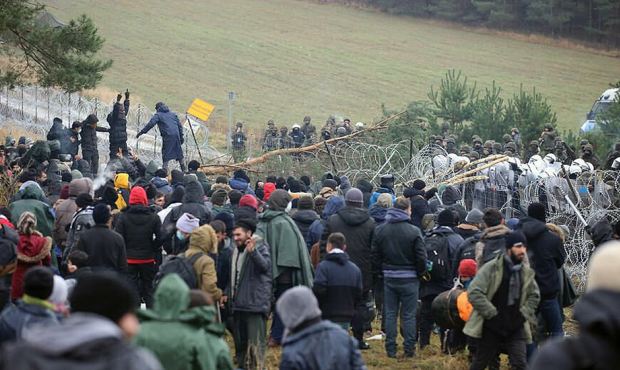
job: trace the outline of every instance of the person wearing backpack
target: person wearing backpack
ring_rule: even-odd
[[[191,234],[188,250],[183,254],[187,258],[198,257],[194,259],[193,268],[196,275],[197,284],[196,288],[200,289],[211,296],[214,301],[220,301],[223,292],[217,287],[217,276],[214,258],[217,258],[218,239],[214,229],[208,224],[195,228]]]
[[[457,269],[456,260],[459,246],[463,243],[463,238],[451,229],[456,226],[456,215],[450,209],[445,209],[438,214],[437,219],[437,226],[426,236],[425,241],[428,263],[429,272],[421,285],[420,293],[422,304],[421,309],[420,332],[419,341],[421,349],[430,344],[430,335],[433,328],[434,321],[431,308],[433,301],[437,295],[452,288],[454,279],[457,273]]]
[[[76,248],[80,238],[83,233],[93,227],[94,227],[95,223],[92,216],[93,206],[92,208],[93,200],[89,193],[83,193],[77,196],[75,203],[77,207],[77,211],[74,214],[68,227],[68,232],[65,247],[63,250],[61,267],[64,268],[66,264],[68,255]]]
[[[161,221],[149,205],[145,190],[139,186],[134,186],[130,193],[128,207],[122,211],[117,221],[115,229],[123,238],[125,242],[127,258],[129,279],[133,286],[139,298],[146,304],[147,308],[151,308],[153,303],[153,281],[157,272],[156,260],[158,260],[157,253],[161,254]]]
[[[400,308],[402,321],[402,333],[404,337],[404,352],[406,357],[413,357],[415,353],[416,329],[416,314],[420,280],[419,279],[426,270],[426,252],[421,231],[415,226],[409,223],[411,211],[411,204],[409,199],[404,197],[398,197],[393,208],[389,208],[386,218],[386,223],[377,227],[374,236],[372,246],[373,276],[378,277],[383,275],[384,289],[384,306],[383,310],[385,318],[386,338],[385,347],[388,357],[395,358],[397,349],[397,324]]]

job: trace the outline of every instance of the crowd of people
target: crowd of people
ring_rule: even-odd
[[[573,309],[581,332],[565,339],[563,308],[575,303],[565,271],[567,227],[546,222],[552,204],[533,202],[516,219],[496,204],[482,204],[477,197],[462,197],[458,186],[429,187],[422,178],[396,188],[393,174],[382,175],[377,184],[360,178],[353,185],[347,176],[325,173],[322,177],[257,175],[253,182],[242,168],[228,176],[207,177],[196,160],[184,165],[181,151],[182,133],[177,117],[161,102],[155,115],[138,136],[159,124],[164,141],[163,162],[143,164],[126,146],[126,129],[111,129],[129,110],[129,92],[123,105],[118,101],[109,117],[111,159],[105,170],[114,177],[95,184],[98,165],[96,147],[97,117],[93,115],[67,129],[56,119],[46,141],[8,140],[0,149],[0,170],[16,184],[16,191],[0,209],[0,369],[84,369],[89,368],[166,369],[263,369],[267,347],[282,347],[280,369],[365,369],[362,351],[369,349],[368,335],[380,331],[388,358],[414,358],[438,335],[444,354],[468,351],[471,369],[499,368],[500,354],[507,354],[512,369],[545,369],[561,363],[563,368],[604,369],[615,363],[618,331],[615,310],[620,298],[616,268],[620,255],[620,224],[597,224],[596,251],[591,258],[586,292]],[[516,128],[503,145],[483,143],[477,136],[457,153],[453,138],[437,138],[435,142],[449,154],[438,153],[432,160],[438,169],[465,155],[471,160],[501,152],[514,158],[521,149]],[[542,148],[558,148],[550,126],[535,145],[529,147],[529,166]],[[596,168],[589,143],[584,145],[581,156],[589,170]],[[315,131],[308,116],[301,131],[304,146]],[[334,128],[337,136],[356,130],[350,124]],[[179,160],[182,170],[168,171],[168,160]],[[503,170],[491,168],[488,181],[494,181]],[[234,357],[224,337],[228,331],[234,344]],[[508,161],[508,172],[525,168]],[[457,300],[446,299],[446,292],[459,292]],[[549,154],[564,164],[560,151]],[[329,121],[321,135],[332,134]]]

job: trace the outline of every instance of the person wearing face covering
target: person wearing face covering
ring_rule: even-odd
[[[256,234],[262,238],[270,247],[274,294],[276,300],[288,289],[294,286],[301,285],[312,287],[313,277],[313,272],[304,238],[293,220],[289,217],[285,211],[292,197],[286,190],[278,189],[272,193],[267,203],[268,209],[259,216]],[[270,345],[275,346],[281,344],[284,328],[280,318],[276,313],[271,330]]]

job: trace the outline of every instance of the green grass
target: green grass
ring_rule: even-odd
[[[354,121],[369,121],[379,116],[381,103],[396,109],[413,100],[425,99],[430,86],[437,85],[447,69],[459,69],[482,86],[489,86],[494,79],[505,89],[506,97],[518,90],[521,83],[528,89],[535,86],[548,97],[558,113],[560,128],[578,128],[594,100],[606,87],[620,77],[620,60],[579,50],[531,43],[488,33],[474,32],[407,17],[398,17],[331,4],[327,5],[295,0],[175,0],[127,0],[107,1],[85,0],[46,0],[50,10],[64,20],[85,13],[93,18],[106,41],[103,54],[114,60],[114,66],[107,72],[103,85],[118,90],[128,87],[151,107],[158,100],[166,100],[175,111],[183,112],[194,97],[200,97],[217,105],[213,118],[218,124],[225,124],[227,117],[227,91],[235,91],[239,94],[234,117],[254,126],[262,126],[271,117],[277,124],[298,122],[309,113],[317,125],[322,125],[329,114],[349,116]]]

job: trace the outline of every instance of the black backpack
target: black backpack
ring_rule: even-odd
[[[155,289],[166,275],[174,273],[180,276],[190,289],[198,289],[199,286],[197,277],[193,266],[198,259],[204,255],[204,253],[198,253],[187,259],[183,254],[179,255],[172,255],[166,258],[166,259],[160,266],[154,280]]]
[[[430,232],[425,240],[425,246],[427,253],[427,260],[432,263],[429,282],[438,282],[436,283],[446,282],[450,280],[452,272],[452,268],[449,253],[448,237],[441,233]]]

